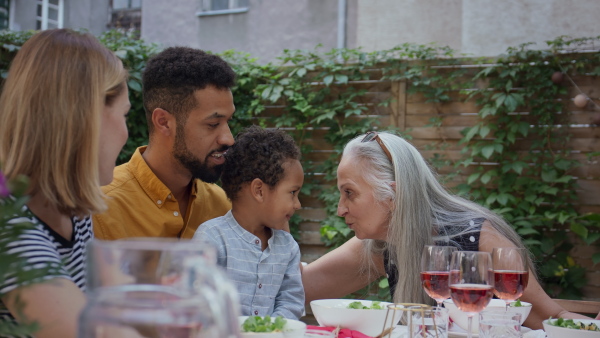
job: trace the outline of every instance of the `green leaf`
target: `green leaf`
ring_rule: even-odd
[[[271,93],[273,87],[272,86],[268,86],[262,91],[261,96],[264,100],[266,100],[270,97]]]
[[[585,239],[586,244],[591,245],[599,239],[600,239],[600,233],[589,233],[588,231],[588,235]]]
[[[328,86],[333,82],[334,78],[334,76],[333,75],[329,75],[325,77],[324,80],[325,85]]]
[[[495,148],[493,144],[489,144],[485,146],[481,149],[481,151],[482,155],[487,159],[489,159],[491,157],[495,150]]]
[[[586,227],[579,223],[572,223],[570,227],[571,231],[578,235],[582,238],[584,239],[587,238],[588,234],[588,231]]]
[[[505,205],[507,204],[509,199],[511,196],[505,193],[502,193],[498,195],[497,199],[498,203],[499,203],[504,206]]]
[[[299,77],[303,77],[307,72],[306,68],[300,68],[296,73]]]
[[[526,163],[517,161],[512,163],[512,170],[514,170],[517,174],[521,175],[523,171],[523,169],[527,167],[527,165]]]
[[[347,84],[348,82],[348,76],[346,75],[340,74],[336,74],[335,77],[336,81],[341,82],[339,83]]]
[[[493,176],[495,176],[495,175],[492,171],[488,171],[482,175],[481,180],[482,183],[485,184],[489,183]]]
[[[520,122],[518,128],[519,133],[523,136],[527,136],[530,130],[530,126],[529,123],[524,122]]]
[[[128,51],[126,50],[116,50],[118,51],[114,51],[114,53],[119,59],[123,59],[127,58],[127,55]]]
[[[574,177],[569,175],[565,175],[555,180],[555,182],[560,183],[566,183],[574,179]]]
[[[600,261],[600,253],[594,253],[592,256],[592,260],[594,264],[598,264]]]
[[[466,141],[470,141],[479,131],[479,125],[477,125],[470,128],[467,128],[467,133],[466,131],[465,139]]]
[[[557,172],[554,170],[545,170],[541,172],[541,177],[544,182],[548,182],[550,183],[555,181],[556,180]]]
[[[140,82],[136,80],[132,79],[131,78],[128,82],[128,87],[132,90],[137,92],[141,92],[142,91],[142,87]]]
[[[474,173],[470,175],[467,180],[467,184],[469,184],[469,185],[476,181],[481,175],[481,173]]]
[[[517,230],[517,233],[522,236],[532,235],[536,235],[540,232],[532,228],[522,228]]]
[[[496,107],[499,107],[503,105],[505,100],[506,100],[506,94],[500,93],[495,95],[495,101]]]
[[[480,117],[483,118],[484,118],[489,115],[495,115],[497,111],[497,109],[496,107],[488,106],[484,106],[479,112]]]
[[[480,127],[479,134],[481,138],[485,138],[490,132],[490,130],[489,126],[485,125],[482,125],[484,126]]]
[[[490,193],[486,199],[486,205],[490,205],[496,202],[497,196],[497,194],[493,193]]]

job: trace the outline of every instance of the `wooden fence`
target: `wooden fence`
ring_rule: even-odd
[[[408,94],[408,83],[401,81],[355,81],[347,85],[367,90],[366,101],[362,103],[368,108],[365,115],[376,116],[383,126],[394,126],[407,133],[413,138],[409,141],[424,154],[425,159],[432,159],[437,153],[450,160],[460,160],[462,146],[457,143],[462,137],[460,131],[481,121],[477,114],[479,109],[473,100],[466,102],[466,96],[458,92],[450,93],[451,101],[444,103],[428,103],[422,94]],[[567,108],[571,111],[570,124],[572,156],[583,164],[571,174],[578,177],[579,188],[577,192],[579,198],[578,209],[582,212],[591,212],[600,213],[600,166],[596,159],[588,160],[588,154],[600,151],[600,128],[592,122],[599,119],[600,111],[592,101],[586,108],[577,108],[570,99],[579,93],[578,89],[566,82],[568,93],[563,99],[569,101]],[[300,225],[300,242],[303,261],[309,262],[313,261],[328,251],[321,240],[319,231],[320,223],[326,216],[322,203],[314,196],[301,198],[303,208],[298,212],[305,221]],[[591,258],[600,248],[587,246],[580,240],[571,235],[575,246],[571,253],[577,263],[585,267],[587,271],[588,284],[583,290],[584,298],[600,299],[600,267],[594,265]],[[307,141],[314,147],[313,153],[302,155],[315,161],[325,160],[333,150],[323,138],[327,130],[313,130],[313,139]],[[582,91],[598,103],[600,96],[600,79],[587,76],[572,78]],[[465,180],[466,176],[474,171],[467,167],[462,173],[445,184],[450,188]],[[272,106],[265,111],[265,116],[272,114],[282,114],[282,107]],[[438,171],[442,177],[456,170],[451,167],[442,167]],[[428,126],[432,118],[442,121],[434,127]],[[386,107],[377,104],[391,98],[394,100]],[[529,146],[526,141],[522,143],[523,151],[527,150]],[[442,151],[438,147],[441,143],[445,144]],[[482,66],[472,66],[473,71]],[[471,66],[463,65],[466,69]]]

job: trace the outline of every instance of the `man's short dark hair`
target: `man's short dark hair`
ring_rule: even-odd
[[[235,200],[244,183],[249,183],[258,178],[273,189],[284,176],[283,164],[289,160],[300,160],[301,153],[293,138],[284,131],[276,129],[266,129],[256,126],[251,126],[239,133],[236,137],[234,145],[230,147],[225,155],[226,159],[221,177],[222,187],[231,201]]]
[[[156,108],[161,108],[174,115],[178,124],[184,124],[187,119],[189,113],[197,104],[193,96],[194,92],[210,86],[223,90],[229,89],[235,85],[235,74],[231,67],[220,57],[197,49],[186,47],[169,47],[151,58],[147,63],[142,75],[143,89],[143,102],[150,134],[153,132],[152,113]]]

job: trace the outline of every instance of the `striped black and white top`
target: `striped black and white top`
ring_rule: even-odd
[[[18,240],[8,244],[7,249],[9,254],[18,254],[27,264],[25,270],[49,270],[53,273],[44,275],[33,281],[21,281],[17,274],[9,268],[0,270],[4,278],[0,278],[4,283],[0,284],[0,294],[5,294],[21,286],[55,278],[65,278],[74,282],[81,290],[85,292],[86,274],[86,268],[85,247],[87,242],[93,238],[91,217],[80,218],[72,217],[73,231],[72,237],[69,241],[57,233],[25,207],[24,211],[27,216],[13,218],[10,223],[15,224],[29,222],[36,227],[25,231]],[[0,321],[13,321],[14,319],[0,300]]]

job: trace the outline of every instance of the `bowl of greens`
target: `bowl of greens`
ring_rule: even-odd
[[[543,326],[548,338],[560,338],[564,337],[575,338],[596,338],[600,337],[600,320],[586,319],[565,319],[561,318],[555,319],[551,318],[542,322]]]
[[[393,324],[391,315],[386,322],[387,306],[393,303],[366,300],[344,299],[324,299],[311,301],[310,305],[313,313],[319,325],[345,328],[358,331],[366,335],[375,337],[381,333],[386,328],[394,326],[398,323],[400,316],[395,316]]]
[[[240,316],[239,319],[241,336],[245,338],[303,338],[306,330],[306,324],[296,320],[287,319],[280,316],[276,317],[266,316]]]
[[[507,310],[505,300],[497,299],[491,299],[490,303],[486,306],[485,311],[491,311],[515,313],[521,313],[521,325],[525,321],[532,309],[532,304],[527,302],[521,301],[512,302]],[[445,308],[449,310],[449,315],[453,322],[465,331],[468,329],[468,319],[467,314],[461,311],[454,303],[452,299],[448,299],[443,302]],[[474,315],[472,323],[472,332],[476,334],[479,330],[479,315]]]

